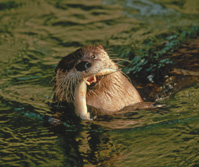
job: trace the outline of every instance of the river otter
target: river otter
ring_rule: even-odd
[[[90,119],[90,115],[87,110],[87,106],[91,106],[102,110],[108,112],[114,112],[120,110],[126,106],[134,104],[143,101],[136,89],[122,73],[119,69],[117,64],[112,61],[109,57],[107,53],[101,45],[96,46],[87,46],[83,47],[68,55],[62,58],[58,65],[56,69],[55,82],[55,91],[54,98],[59,101],[65,101],[74,105],[75,109],[75,113],[82,119]]]

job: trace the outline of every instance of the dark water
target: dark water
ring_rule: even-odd
[[[95,122],[83,122],[76,124],[65,123],[63,128],[55,129],[45,125],[42,117],[51,110],[49,106],[53,95],[53,85],[52,81],[55,67],[61,58],[82,45],[95,44],[101,44],[110,49],[114,46],[121,47],[125,45],[138,45],[144,41],[153,39],[156,35],[176,33],[180,30],[199,25],[199,1],[195,0],[176,1],[172,0],[142,0],[138,1],[134,0],[104,0],[90,1],[86,0],[80,1],[64,1],[36,0],[32,1],[22,0],[13,1],[1,0],[0,5],[0,117],[0,166],[100,166],[168,166],[199,166],[199,87],[197,83],[180,91],[166,102],[169,107],[159,110],[141,110],[127,118]]]

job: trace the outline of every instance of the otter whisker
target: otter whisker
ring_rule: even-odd
[[[130,83],[132,83],[132,82],[128,75],[122,71],[121,71],[123,75],[127,78]]]
[[[54,82],[55,80],[54,76],[49,82],[50,83]]]
[[[66,100],[70,102],[72,101],[72,95],[73,97],[72,93],[71,88],[72,90],[72,83],[73,85],[72,80],[68,80],[67,85],[66,83],[65,88]]]
[[[102,112],[111,113],[119,110],[127,105],[131,105],[135,103],[142,102],[142,99],[139,94],[130,82],[130,80],[127,75],[122,72],[120,68],[126,62],[131,62],[125,59],[119,58],[112,54],[112,60],[102,46],[98,45],[99,46],[93,46],[83,47],[68,55],[62,58],[58,65],[56,69],[55,82],[55,93],[54,97],[58,100],[58,106],[62,101],[66,101],[68,103],[72,103],[75,108],[76,115],[81,117],[83,119],[90,119],[90,116],[87,111],[87,105],[97,108],[102,109]]]

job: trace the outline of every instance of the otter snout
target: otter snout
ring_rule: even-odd
[[[87,61],[83,61],[79,63],[75,66],[75,67],[77,71],[84,71],[91,67],[91,63]]]

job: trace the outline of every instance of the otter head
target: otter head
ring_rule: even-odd
[[[55,98],[59,101],[73,102],[74,100],[74,93],[77,86],[84,80],[87,84],[87,85],[91,85],[91,84],[99,81],[101,76],[108,75],[108,74],[118,70],[118,66],[110,59],[107,53],[101,45],[97,45],[99,46],[85,46],[66,56],[60,61],[56,69],[55,82]]]

